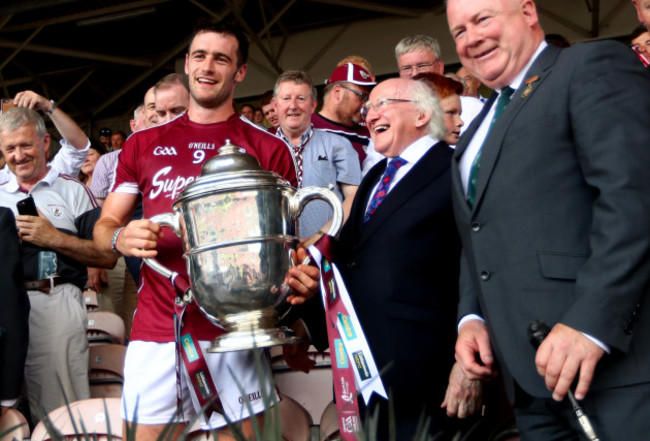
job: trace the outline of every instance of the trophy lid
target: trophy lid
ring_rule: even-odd
[[[264,186],[271,186],[290,187],[290,183],[277,173],[263,170],[257,159],[252,155],[248,154],[244,148],[234,145],[227,139],[225,145],[219,148],[219,153],[204,164],[202,168],[202,174],[182,191],[178,201],[199,196],[217,191],[225,191]]]
[[[202,167],[202,177],[205,176],[218,173],[244,171],[256,170],[263,171],[257,159],[253,156],[247,153],[245,149],[231,144],[230,139],[226,139],[226,144],[220,147],[218,151],[218,155],[208,160]]]

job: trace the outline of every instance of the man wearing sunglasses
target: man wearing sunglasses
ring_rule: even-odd
[[[370,136],[366,127],[361,125],[360,109],[367,100],[371,89],[376,84],[371,73],[359,65],[352,63],[347,63],[336,68],[325,83],[323,107],[319,113],[313,113],[312,122],[315,128],[322,129],[343,136],[349,140],[358,154],[360,163],[363,167],[370,141]]]

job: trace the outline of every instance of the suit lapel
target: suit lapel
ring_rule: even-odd
[[[529,101],[529,97],[539,89],[539,85],[546,79],[561,50],[556,47],[549,45],[539,56],[526,74],[521,85],[514,93],[510,102],[499,119],[492,128],[481,151],[481,162],[474,207],[474,211],[479,207],[501,149],[504,138],[510,126],[523,106]]]
[[[439,142],[430,149],[397,184],[388,194],[370,218],[367,223],[363,224],[361,219],[359,246],[372,237],[372,234],[393,216],[399,213],[401,207],[423,188],[447,170],[450,166],[448,147],[444,142]],[[372,182],[370,191],[381,175],[375,177]],[[367,202],[367,197],[364,197],[364,202]]]

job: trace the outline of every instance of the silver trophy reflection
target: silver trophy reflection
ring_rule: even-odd
[[[291,343],[296,341],[291,330],[285,327],[276,327],[280,312],[289,307],[285,299],[289,291],[285,281],[286,273],[292,264],[291,255],[298,242],[295,236],[295,221],[309,201],[321,198],[333,208],[333,218],[327,234],[335,236],[340,229],[343,221],[342,205],[333,192],[321,187],[307,187],[297,190],[276,173],[264,171],[254,157],[227,141],[219,150],[219,154],[205,163],[200,177],[185,188],[172,206],[174,212],[154,216],[149,220],[168,226],[182,239],[191,287],[192,296],[201,310],[211,322],[227,331],[212,342],[209,352],[233,351]],[[165,277],[172,277],[172,272],[154,259],[146,258],[145,263]]]

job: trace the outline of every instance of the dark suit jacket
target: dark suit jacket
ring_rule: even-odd
[[[534,353],[526,334],[530,320],[545,320],[551,327],[559,321],[598,339],[613,348],[599,363],[591,390],[650,381],[650,319],[648,297],[650,266],[650,77],[629,49],[613,41],[577,45],[563,50],[550,46],[536,60],[483,146],[474,209],[466,203],[458,172],[458,163],[484,114],[478,116],[460,140],[452,162],[454,208],[463,246],[459,316],[475,312],[486,318],[493,346],[502,365],[530,395],[545,397],[550,395],[534,366]]]
[[[2,246],[2,263],[0,267],[1,294],[0,315],[0,328],[5,329],[0,338],[0,399],[13,399],[19,397],[21,393],[25,359],[28,347],[28,320],[30,308],[28,297],[23,285],[22,268],[17,231],[13,214],[11,210],[0,207],[0,242]]]
[[[433,146],[391,191],[365,225],[363,219],[367,202],[375,185],[385,170],[386,160],[371,169],[360,185],[351,209],[351,213],[335,245],[335,260],[340,270],[380,371],[385,385],[395,402],[398,429],[403,428],[404,415],[411,414],[419,415],[425,405],[430,414],[438,413],[443,400],[454,355],[460,243],[456,232],[451,204],[451,183],[450,166],[452,150],[443,142]]]

